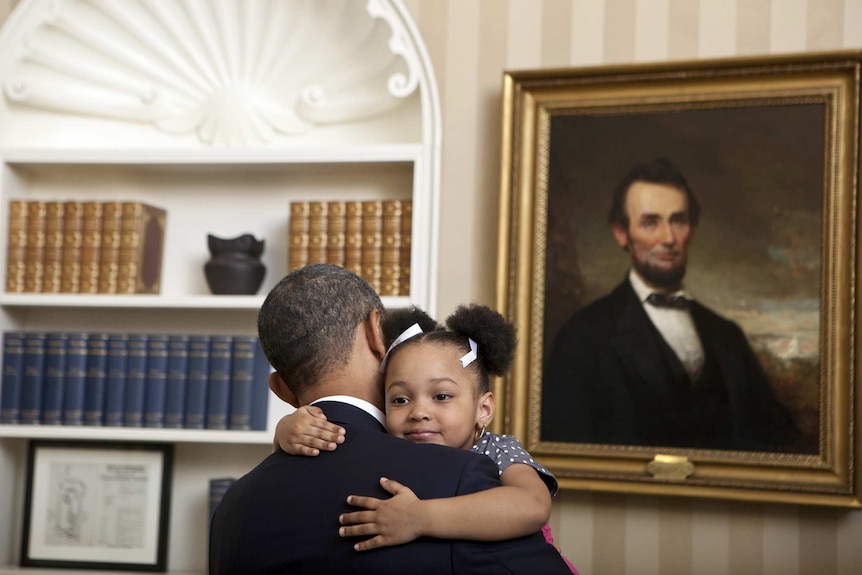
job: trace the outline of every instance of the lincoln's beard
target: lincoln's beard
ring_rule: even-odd
[[[685,274],[686,268],[684,263],[669,269],[661,269],[650,265],[648,262],[640,261],[634,258],[632,260],[634,268],[641,277],[649,284],[656,287],[671,290],[678,290],[681,286]]]

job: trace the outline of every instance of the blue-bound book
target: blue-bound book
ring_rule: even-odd
[[[269,375],[273,371],[260,345],[260,341],[256,339],[255,345],[254,372],[251,400],[251,412],[250,425],[252,430],[267,430],[268,410],[270,392],[268,383]]]
[[[221,501],[224,495],[232,485],[236,482],[235,478],[224,477],[222,478],[213,478],[209,480],[209,504],[210,520]]]
[[[2,395],[0,393],[0,424],[20,424],[20,397],[23,378],[24,333],[11,331],[3,333]]]
[[[147,344],[148,336],[144,334],[130,334],[128,342],[126,385],[124,416],[124,427],[142,427],[143,423],[146,382],[147,356]]]
[[[20,418],[22,424],[36,425],[41,423],[42,417],[42,398],[45,356],[45,346],[46,334],[33,332],[25,333],[23,362],[24,370],[20,400]]]
[[[64,407],[63,398],[66,367],[67,347],[68,336],[64,333],[53,332],[47,334],[45,342],[45,357],[42,402],[42,423],[46,425],[62,425]]]
[[[128,347],[129,335],[114,333],[109,336],[107,344],[107,360],[105,388],[104,419],[104,425],[114,427],[123,426],[125,405],[127,367],[128,359]]]
[[[174,334],[169,337],[168,348],[168,357],[167,380],[165,400],[164,428],[182,428],[184,425],[187,377],[188,377],[189,343],[189,336],[182,334]]]
[[[228,420],[230,412],[230,386],[232,371],[232,345],[233,337],[228,335],[211,335],[210,366],[207,395],[206,428],[222,430],[228,429]]]
[[[104,333],[91,333],[88,337],[88,348],[87,371],[85,386],[84,424],[90,426],[104,426],[105,391],[107,374],[107,344],[109,335]]]
[[[148,347],[146,389],[144,415],[144,426],[154,428],[164,427],[166,386],[167,382],[168,354],[169,335],[159,334],[149,336]]]
[[[74,332],[69,334],[67,341],[66,372],[64,383],[63,414],[63,424],[70,426],[83,425],[86,387],[86,380],[88,335],[80,332]]]
[[[252,389],[254,384],[254,353],[257,342],[257,336],[238,335],[233,337],[232,370],[230,387],[231,391],[229,403],[230,407],[229,430],[251,430]]]
[[[189,336],[189,349],[187,387],[185,409],[184,427],[194,429],[204,429],[206,412],[210,357],[210,335],[204,335],[194,334]]]

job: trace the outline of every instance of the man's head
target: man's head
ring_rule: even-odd
[[[303,267],[287,275],[270,291],[259,312],[258,329],[261,345],[268,360],[292,393],[298,398],[312,394],[311,390],[327,376],[345,369],[353,359],[357,328],[366,320],[379,334],[379,347],[382,348],[382,332],[379,325],[384,309],[378,294],[360,277],[344,268],[329,264],[317,264]],[[373,366],[368,376],[376,374],[377,369]]]
[[[682,174],[667,159],[658,159],[651,162],[635,166],[618,185],[614,194],[609,219],[612,231],[619,245],[629,253],[634,270],[651,286],[659,290],[672,291],[679,288],[685,273],[687,258],[687,248],[699,219],[699,205]]]

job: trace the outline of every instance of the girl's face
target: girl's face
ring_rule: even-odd
[[[461,367],[460,358],[465,353],[451,346],[439,343],[420,343],[406,346],[389,360],[385,384],[386,406],[386,423],[389,434],[418,443],[431,443],[464,449],[468,449],[474,444],[476,424],[484,427],[491,420],[494,410],[493,395],[489,392],[477,398],[474,376],[471,370]]]

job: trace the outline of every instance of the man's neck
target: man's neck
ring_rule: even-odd
[[[376,406],[369,402],[352,396],[342,395],[335,395],[333,396],[326,396],[312,402],[312,406],[317,403],[330,401],[344,403],[354,406],[368,413],[374,417],[385,427],[385,415],[383,411]]]
[[[311,404],[324,398],[336,396],[351,397],[367,403],[382,411],[384,403],[383,390],[383,383],[378,374],[371,380],[364,380],[355,375],[348,373],[342,373],[328,377],[325,377],[314,385],[310,391],[299,399],[302,404]]]

